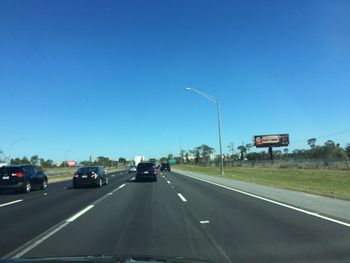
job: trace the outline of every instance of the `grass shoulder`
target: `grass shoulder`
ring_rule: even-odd
[[[285,168],[260,168],[230,167],[225,169],[225,174],[223,177],[236,180],[288,189],[336,198],[350,200],[350,170],[344,170],[312,169],[303,169],[293,168],[289,169]],[[219,168],[215,167],[206,167],[190,165],[177,165],[173,167],[180,170],[206,174],[214,176],[221,176]]]

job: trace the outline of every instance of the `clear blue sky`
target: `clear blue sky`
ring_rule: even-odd
[[[214,104],[193,93],[184,91],[184,87],[193,87],[220,98],[222,102],[222,134],[225,153],[229,143],[239,144],[251,142],[252,136],[257,134],[290,133],[290,149],[307,147],[306,139],[350,129],[349,117],[350,107],[350,1],[259,1],[188,1],[52,1],[27,1],[1,0],[0,5],[0,77],[1,111],[0,148],[7,154],[11,143],[22,137],[27,138],[12,146],[12,157],[35,154],[58,161],[64,158],[82,160],[103,155],[114,159],[121,156],[129,158],[139,154],[149,157],[160,157],[170,152],[178,154],[180,137],[183,149],[190,149],[204,143],[214,147],[218,152],[216,109]],[[350,132],[328,137],[343,145],[350,142]],[[320,138],[318,142],[323,143],[327,138]]]

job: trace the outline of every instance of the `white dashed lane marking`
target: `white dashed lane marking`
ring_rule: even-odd
[[[177,194],[179,197],[183,202],[187,202],[186,198],[180,193],[177,193]]]

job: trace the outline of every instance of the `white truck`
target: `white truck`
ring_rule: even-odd
[[[134,159],[134,163],[136,167],[140,162],[141,162],[145,160],[145,157],[143,156],[135,156]]]

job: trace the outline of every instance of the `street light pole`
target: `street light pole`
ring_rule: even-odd
[[[9,146],[9,161],[11,165],[11,160],[12,150],[13,146],[19,142],[24,140],[27,139],[23,137],[23,138],[18,139],[12,142]]]
[[[161,136],[173,136],[178,137],[179,141],[180,158],[181,158],[180,164],[182,164],[183,160],[182,159],[183,155],[182,157],[182,144],[181,137],[177,134],[166,132],[164,133],[162,133]]]
[[[198,90],[193,88],[185,88],[185,90],[190,91],[196,92],[198,94],[215,103],[216,103],[217,107],[218,126],[219,147],[220,149],[220,165],[221,175],[224,175],[224,168],[223,155],[222,148],[221,129],[221,114],[219,98],[218,97],[214,97]]]
[[[221,114],[219,98],[216,99],[217,106],[218,122],[218,131],[219,137],[220,153],[221,171],[221,175],[224,175],[224,164],[223,157],[222,146],[221,129]]]
[[[67,167],[67,153],[71,151],[70,150],[66,150],[64,153],[64,167]]]

